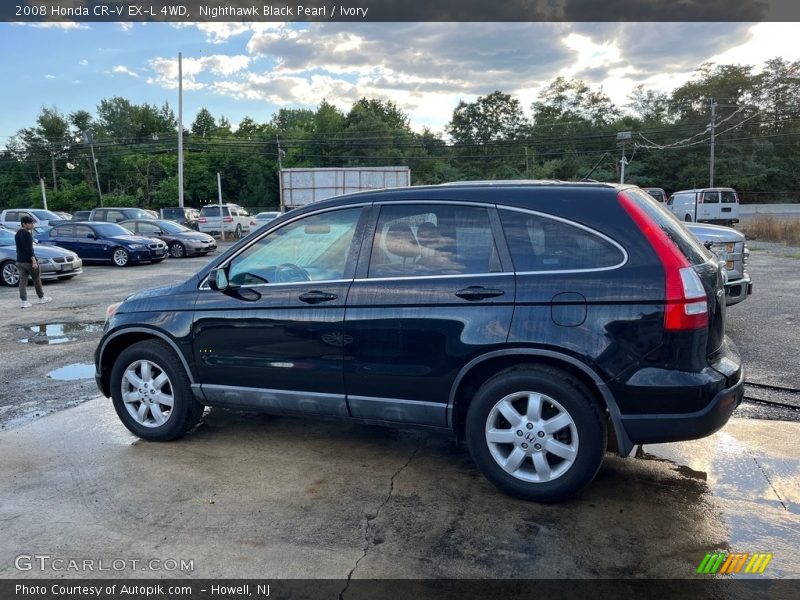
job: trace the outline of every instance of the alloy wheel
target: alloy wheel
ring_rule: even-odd
[[[148,360],[139,360],[130,364],[125,370],[121,381],[122,391],[122,398],[128,413],[138,424],[151,428],[159,427],[165,424],[171,416],[174,403],[174,397],[172,385],[165,371],[157,364]]]

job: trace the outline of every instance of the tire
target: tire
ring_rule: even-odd
[[[174,258],[185,258],[187,255],[186,250],[184,246],[181,242],[175,241],[170,244],[169,249],[170,256]]]
[[[130,255],[124,248],[118,247],[112,250],[112,261],[116,266],[123,267],[130,265]]]
[[[189,379],[175,351],[162,341],[150,340],[137,343],[124,350],[116,360],[111,371],[111,391],[115,411],[126,428],[138,437],[153,441],[169,441],[181,437],[198,424],[202,417],[204,408],[193,396]],[[170,409],[168,401],[173,402]],[[138,380],[139,386],[133,383]]]
[[[156,264],[162,262],[165,258],[166,257],[161,257],[163,258],[153,259],[151,261],[152,264]]]
[[[14,261],[8,261],[1,264],[0,267],[0,282],[5,286],[18,286],[20,277],[18,269]]]
[[[241,224],[237,224],[236,228],[234,232],[234,236],[236,239],[240,239],[243,235],[243,230],[241,226]]]
[[[692,222],[692,218],[691,216],[687,214],[684,219],[685,222]]]
[[[545,365],[508,369],[497,374],[483,384],[469,406],[466,424],[466,441],[473,460],[490,482],[509,495],[522,499],[543,502],[557,502],[575,495],[587,486],[598,472],[606,447],[606,425],[603,412],[584,385],[564,372]],[[513,427],[511,418],[518,421]],[[505,469],[500,463],[509,463]]]
[[[74,278],[77,275],[66,275],[68,276],[64,276],[58,277],[59,282],[60,281],[66,281]]]

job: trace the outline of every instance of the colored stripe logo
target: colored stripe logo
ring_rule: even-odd
[[[763,573],[769,563],[772,559],[774,553],[734,553],[730,554],[721,552],[715,553],[707,553],[697,569],[696,574],[736,574],[740,573],[757,574]]]

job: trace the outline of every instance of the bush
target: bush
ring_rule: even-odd
[[[742,224],[741,229],[749,239],[755,239],[767,241],[780,242],[792,245],[800,245],[800,219],[796,218],[792,219],[778,219],[769,215],[757,215],[756,217]]]

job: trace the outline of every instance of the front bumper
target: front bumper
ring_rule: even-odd
[[[50,261],[41,264],[40,273],[41,280],[50,280],[77,275],[83,273],[82,268],[83,264],[81,258],[77,257],[71,262],[57,263]]]
[[[732,306],[744,300],[752,293],[753,287],[749,273],[745,272],[743,277],[737,280],[727,282],[725,288],[726,302],[726,306]]]

